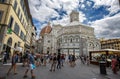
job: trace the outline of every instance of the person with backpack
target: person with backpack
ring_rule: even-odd
[[[18,74],[16,72],[16,64],[18,60],[18,55],[17,57],[18,51],[15,51],[13,54],[11,63],[11,67],[9,69],[7,73],[8,76],[10,72],[13,68],[14,70],[14,75]]]
[[[33,72],[34,69],[36,68],[35,63],[34,53],[32,52],[33,53],[29,53],[28,56],[28,62],[27,60],[28,66],[23,77],[26,78],[27,78],[27,74],[30,69],[31,74],[31,78],[34,79],[35,77],[34,73]]]

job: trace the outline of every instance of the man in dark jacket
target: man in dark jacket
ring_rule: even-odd
[[[61,53],[58,53],[57,58],[57,63],[58,61],[57,65],[57,69],[61,69]]]

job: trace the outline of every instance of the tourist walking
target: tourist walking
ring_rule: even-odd
[[[58,53],[57,58],[57,69],[61,69],[61,53]]]
[[[49,63],[53,62],[52,61],[52,57],[53,58],[52,54],[49,54]]]
[[[44,63],[44,54],[42,53],[40,58],[41,62],[41,65],[45,64]]]
[[[47,60],[48,55],[45,53],[44,52],[43,58],[44,66],[46,66]]]
[[[63,53],[61,56],[61,66],[64,66],[65,59],[65,55]]]
[[[29,51],[25,51],[27,52],[24,52],[23,59],[23,67],[26,66],[27,60],[28,62],[28,57]]]
[[[89,65],[90,63],[90,57],[88,55],[86,58],[86,64]]]
[[[83,64],[85,64],[85,60],[84,62],[85,59],[84,56],[80,56],[80,59]]]
[[[9,69],[7,73],[8,76],[10,72],[13,68],[14,70],[14,75],[18,74],[16,72],[16,64],[18,60],[18,56],[17,55],[18,51],[15,51],[13,54],[11,63],[11,67]]]
[[[75,55],[74,53],[72,56],[72,62],[71,66],[74,67],[76,65],[75,60],[76,60]]]
[[[117,64],[118,64],[117,60],[115,56],[113,56],[111,64],[112,66],[112,70],[114,74],[117,74]]]
[[[39,54],[37,55],[36,56],[36,60],[37,58],[36,62],[36,66],[40,66],[41,65],[40,54]]]
[[[70,54],[68,58],[69,58],[69,63],[71,67],[72,65],[72,54]]]
[[[26,62],[28,62],[28,66],[23,77],[26,78],[27,76],[28,71],[30,70],[31,74],[31,78],[34,79],[35,77],[34,73],[33,72],[34,69],[36,68],[35,63],[34,53],[32,52],[33,53],[29,53],[28,57],[28,61]]]
[[[51,67],[50,71],[55,71],[57,59],[56,54],[55,52],[54,55],[52,57]]]

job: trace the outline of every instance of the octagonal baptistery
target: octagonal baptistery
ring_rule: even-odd
[[[91,26],[84,25],[79,22],[79,18],[77,18],[75,17],[79,17],[79,13],[74,11],[70,14],[70,24],[67,25],[62,27],[58,32],[57,42],[57,46],[58,52],[64,53],[67,54],[83,55],[88,55],[89,53],[89,51],[98,50],[101,48],[100,43],[100,41],[95,37],[94,32],[94,28],[90,27]]]

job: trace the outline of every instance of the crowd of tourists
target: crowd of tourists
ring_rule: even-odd
[[[57,68],[58,69],[62,69],[60,68],[64,67],[64,63],[66,62],[69,63],[70,67],[75,67],[76,65],[75,61],[78,59],[81,60],[82,65],[83,64],[85,64],[89,66],[90,62],[90,58],[91,57],[82,55],[80,56],[75,56],[74,52],[73,54],[65,55],[67,54],[56,53],[58,54],[54,53],[39,53],[35,54],[34,52],[27,51],[23,53],[25,54],[23,54],[17,51],[14,51],[14,52],[11,58],[11,66],[8,71],[7,74],[8,76],[9,74],[13,68],[15,76],[17,73],[16,71],[17,67],[16,63],[23,63],[23,65],[21,66],[26,67],[26,70],[23,77],[26,78],[27,76],[28,71],[32,72],[31,73],[31,77],[34,79],[35,77],[34,73],[33,72],[34,69],[36,69],[36,67],[43,66],[47,66],[45,65],[50,64],[50,68],[49,71],[51,72],[55,72]],[[113,56],[112,61],[111,59],[111,64],[112,70],[115,75],[116,73],[117,75],[118,67],[120,68],[120,57],[116,56]],[[5,51],[3,54],[3,64],[7,63],[7,55]]]
[[[64,67],[65,60],[66,61],[70,63],[68,64],[72,67],[76,66],[75,65],[75,61],[76,59],[75,55],[69,54],[71,55],[66,56],[65,54],[57,53],[59,54],[53,53],[48,54],[50,53],[46,54],[47,53],[38,53],[36,54],[32,52],[28,51],[24,52],[24,54],[20,53],[22,52],[14,51],[13,55],[11,57],[11,66],[8,71],[7,74],[8,76],[13,68],[14,75],[15,75],[17,74],[16,69],[17,69],[17,65],[15,64],[20,63],[24,64],[21,66],[26,67],[26,70],[23,77],[26,78],[27,76],[28,71],[30,70],[31,74],[31,77],[34,79],[35,77],[34,72],[33,74],[33,70],[37,67],[42,66],[47,66],[45,65],[50,64],[50,69],[49,71],[53,72],[51,71],[55,72],[56,69],[62,69],[60,68]],[[5,57],[7,56],[6,51],[4,51],[3,56],[3,64],[6,64],[8,59]]]

